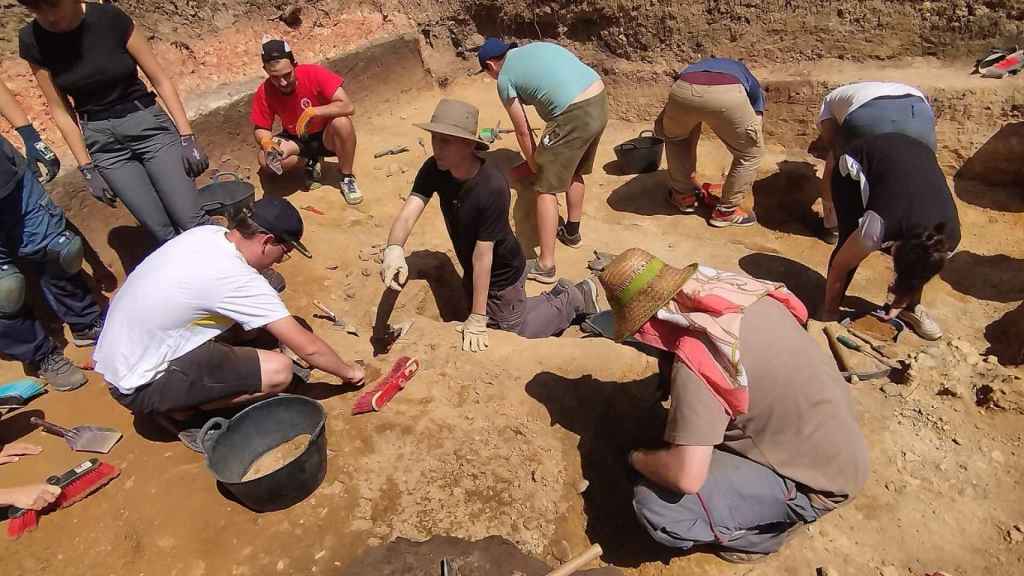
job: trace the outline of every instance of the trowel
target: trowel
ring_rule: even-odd
[[[41,427],[49,433],[63,437],[71,448],[76,451],[103,453],[108,453],[115,444],[122,438],[122,434],[117,430],[110,428],[91,426],[78,426],[68,429],[46,421],[37,417],[32,417],[29,421],[33,424]]]

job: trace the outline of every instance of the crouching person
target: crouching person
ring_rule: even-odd
[[[728,561],[753,562],[779,549],[792,529],[816,520],[850,500],[863,487],[869,471],[866,445],[853,414],[847,385],[832,362],[800,324],[807,319],[806,309],[784,286],[694,265],[680,271],[641,250],[632,248],[615,259],[600,276],[613,310],[617,340],[631,336],[672,355],[671,373],[662,375],[670,384],[671,405],[661,449],[631,451],[628,462],[638,473],[633,504],[640,522],[657,542],[683,551],[703,544]]]
[[[458,260],[464,271],[463,288],[471,304],[471,315],[461,327],[464,351],[478,352],[488,348],[487,330],[489,326],[516,333],[527,338],[540,338],[560,334],[579,316],[596,313],[597,309],[596,283],[588,278],[575,284],[563,279],[549,292],[528,298],[525,291],[527,268],[522,249],[509,224],[511,193],[505,177],[493,163],[478,155],[479,151],[487,149],[487,144],[477,138],[478,110],[469,103],[444,98],[438,105],[429,123],[415,125],[431,133],[433,156],[424,163],[416,177],[411,194],[392,225],[383,259],[381,274],[385,286],[400,291],[409,275],[403,247],[429,200],[436,195]]]
[[[103,375],[114,399],[136,414],[151,414],[170,427],[199,410],[210,410],[252,401],[266,395],[285,391],[293,380],[292,360],[280,352],[228,345],[216,338],[236,324],[244,330],[263,328],[313,367],[336,376],[346,383],[360,383],[365,376],[362,367],[345,362],[328,344],[298,323],[260,272],[288,258],[293,249],[311,258],[301,241],[303,226],[299,212],[283,198],[267,197],[255,202],[250,211],[229,230],[214,225],[195,227],[163,245],[130,274],[110,305],[107,323],[95,352],[96,370]],[[180,439],[193,450],[202,451],[197,429],[178,430]]]

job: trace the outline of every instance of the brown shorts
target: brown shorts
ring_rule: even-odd
[[[538,170],[536,188],[538,192],[552,194],[563,193],[567,191],[575,174],[586,175],[592,173],[598,146],[608,120],[608,102],[605,90],[592,97],[572,104],[547,124],[535,152],[535,159]]]
[[[261,392],[262,384],[259,358],[256,348],[236,347],[211,340],[182,356],[170,362],[166,370],[157,378],[126,395],[110,385],[109,391],[115,400],[136,414],[157,413],[194,408],[217,400]]]

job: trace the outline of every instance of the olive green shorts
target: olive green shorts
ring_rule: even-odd
[[[586,175],[592,173],[598,145],[608,120],[608,104],[606,92],[602,92],[592,97],[572,104],[547,124],[535,152],[535,160],[538,170],[535,189],[540,193],[557,194],[567,192],[575,174]]]

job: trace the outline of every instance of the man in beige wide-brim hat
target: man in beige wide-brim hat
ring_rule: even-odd
[[[862,487],[868,475],[868,452],[851,407],[847,385],[833,363],[780,300],[760,296],[740,311],[737,357],[742,357],[746,383],[742,392],[749,401],[742,411],[732,410],[724,395],[710,383],[717,359],[692,353],[695,344],[710,342],[709,333],[683,329],[681,335],[691,339],[686,346],[678,346],[679,339],[661,349],[674,356],[670,378],[671,405],[664,434],[665,446],[654,450],[632,450],[628,462],[641,476],[635,487],[634,507],[641,524],[662,544],[682,550],[708,544],[727,561],[752,562],[778,550],[792,528],[809,523],[850,500]],[[736,287],[746,279],[695,265],[678,270],[641,249],[632,248],[620,255],[599,276],[614,314],[616,341],[633,336],[649,343],[648,334],[670,334],[676,325],[665,325],[674,316],[686,316],[685,301],[693,294],[705,295],[716,286]],[[696,281],[704,281],[695,292]],[[751,286],[763,281],[749,280]],[[675,297],[683,289],[684,298]]]
[[[429,122],[414,125],[431,133],[433,156],[427,159],[417,174],[412,191],[391,227],[382,263],[381,277],[388,289],[401,290],[410,274],[403,247],[429,200],[436,194],[458,260],[463,270],[463,288],[471,305],[470,316],[460,328],[463,350],[477,352],[488,348],[487,326],[516,333],[527,338],[538,338],[559,334],[577,318],[597,312],[597,285],[591,278],[575,284],[563,279],[549,292],[527,299],[524,288],[526,279],[525,257],[509,223],[511,194],[505,177],[493,163],[480,155],[489,146],[477,137],[478,109],[459,100],[441,99]]]

